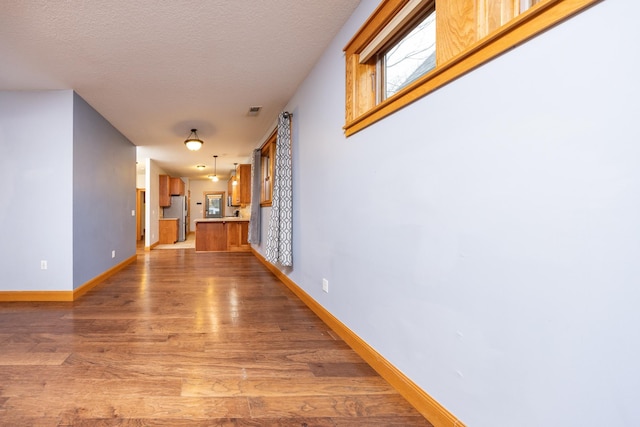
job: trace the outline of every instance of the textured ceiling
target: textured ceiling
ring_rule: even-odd
[[[358,4],[359,0],[188,0],[180,1],[141,0],[4,0],[0,6],[0,90],[28,90],[73,89],[137,146],[140,158],[152,158],[171,175],[195,178],[212,174],[214,154],[219,156],[217,162],[218,175],[225,176],[235,163],[245,161],[256,144],[270,129],[279,113],[342,25]],[[197,129],[205,144],[199,152],[188,152],[183,143],[192,127]],[[258,116],[248,116],[249,106],[263,106]],[[199,162],[208,166],[203,173],[194,168]]]

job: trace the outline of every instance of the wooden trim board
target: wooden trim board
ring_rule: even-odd
[[[407,2],[400,0],[384,0],[345,47],[345,80],[346,84],[345,107],[345,123],[343,127],[346,137],[352,135],[451,82],[483,64],[508,51],[602,0],[546,0],[535,5],[499,28],[475,41],[473,38],[464,42],[458,40],[461,46],[460,50],[438,59],[435,68],[387,99],[376,104],[375,94],[371,87],[371,73],[375,71],[375,64],[359,64],[359,55],[368,44]],[[455,34],[464,35],[474,34],[474,28],[462,28]],[[466,0],[450,1],[448,7],[474,3]],[[437,48],[437,53],[445,50]],[[473,18],[468,23],[476,22]],[[439,16],[445,16],[438,11]]]
[[[67,302],[74,301],[78,299],[87,292],[128,265],[137,260],[137,255],[134,255],[85,283],[72,291],[0,291],[0,302]]]
[[[251,251],[268,269],[321,319],[328,326],[337,334],[373,368],[379,374],[387,381],[411,404],[436,427],[464,427],[464,424],[393,365],[310,296],[284,273],[268,261],[252,247]]]
[[[0,302],[68,302],[73,301],[73,291],[0,291]]]

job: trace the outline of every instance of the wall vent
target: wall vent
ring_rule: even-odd
[[[262,107],[260,106],[253,106],[249,107],[248,115],[250,116],[254,116],[258,115]]]

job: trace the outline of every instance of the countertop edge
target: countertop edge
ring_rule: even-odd
[[[213,218],[195,219],[194,221],[195,223],[202,222],[206,223],[207,222],[248,222],[251,220],[247,218],[230,217],[226,217],[224,218]]]

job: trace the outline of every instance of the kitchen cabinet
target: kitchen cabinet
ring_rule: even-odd
[[[179,178],[170,177],[170,195],[173,196],[181,196],[185,194],[185,185],[183,180]]]
[[[169,175],[159,175],[159,207],[167,207],[171,205],[170,183],[170,179]]]
[[[172,244],[177,242],[179,234],[178,225],[178,218],[172,218],[168,219],[159,219],[159,244]]]
[[[196,224],[196,246],[195,248],[196,252],[223,251],[227,251],[227,242],[226,227],[224,222],[206,222],[198,221]]]
[[[242,164],[238,166],[237,178],[238,180],[238,188],[240,204],[241,205],[251,204],[251,164]]]
[[[159,207],[171,207],[171,196],[185,195],[185,185],[181,178],[176,178],[172,177],[162,174],[164,175],[159,175]]]
[[[238,186],[236,181],[235,183],[235,176],[235,175],[229,179],[228,184],[228,197],[229,195],[231,201],[230,204],[232,206],[239,206],[240,204]],[[234,183],[236,184],[235,186]]]
[[[228,183],[228,193],[231,198],[231,206],[242,206],[251,203],[251,164],[241,164],[236,167],[235,176],[232,176]],[[236,185],[232,185],[235,179]]]
[[[205,219],[202,220],[196,220],[196,252],[235,251],[250,251],[250,246],[248,242],[248,230],[249,220]]]
[[[227,251],[250,251],[250,246],[248,242],[248,227],[249,223],[245,221],[241,222],[226,222],[227,246]]]

